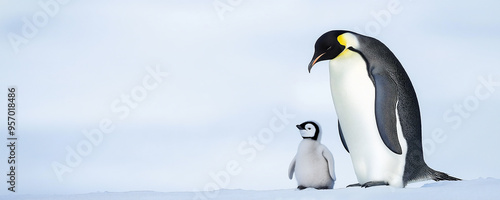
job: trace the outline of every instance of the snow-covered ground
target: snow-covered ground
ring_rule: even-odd
[[[189,200],[216,199],[231,200],[236,199],[240,200],[249,199],[297,200],[330,199],[379,199],[388,200],[393,199],[397,200],[404,199],[468,199],[479,199],[483,200],[488,199],[500,199],[500,179],[488,178],[483,178],[479,179],[454,182],[441,182],[429,183],[417,188],[395,188],[386,186],[367,188],[350,188],[330,190],[322,190],[308,189],[300,191],[296,189],[259,191],[251,190],[223,190],[208,192],[169,192],[167,193],[146,191],[136,192],[97,193],[74,195],[14,195],[0,196],[0,199],[18,200],[65,200],[69,199],[76,200],[94,199],[127,200],[137,200],[135,199],[148,200],[164,199]]]

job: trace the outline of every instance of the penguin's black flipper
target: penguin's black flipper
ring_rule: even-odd
[[[341,140],[344,147],[348,153],[350,153],[347,145],[344,138],[342,130],[340,124],[339,120],[338,122],[338,129],[340,137]]]
[[[397,154],[402,154],[402,149],[398,139],[397,130],[396,110],[397,98],[397,87],[395,82],[385,70],[377,70],[377,68],[373,68],[373,70],[370,70],[373,80],[375,88],[375,113],[376,121],[379,133],[385,145],[393,152]]]
[[[375,86],[375,115],[378,131],[385,145],[393,152],[397,154],[402,154],[402,149],[398,139],[396,121],[396,114],[397,94],[398,96],[396,82],[392,79],[388,71],[381,66],[376,66],[381,64],[379,63],[371,63],[362,52],[351,47],[347,48],[358,53],[359,53],[366,63],[370,78]]]

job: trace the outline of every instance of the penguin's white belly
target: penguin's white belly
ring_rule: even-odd
[[[300,144],[296,155],[295,176],[298,184],[307,187],[313,187],[317,188],[322,187],[327,187],[332,188],[334,183],[329,173],[328,164],[318,147],[320,144],[312,140],[303,140]]]
[[[403,183],[402,179],[404,170],[407,145],[402,133],[397,112],[397,124],[398,138],[403,151],[401,155],[393,153],[383,142],[378,131],[375,114],[375,87],[368,74],[366,65],[362,57],[357,53],[347,49],[336,58],[330,61],[330,76],[331,90],[336,112],[340,122],[345,141],[348,147],[355,172],[359,183],[363,184],[370,181],[383,181],[387,182],[392,186],[403,187]]]

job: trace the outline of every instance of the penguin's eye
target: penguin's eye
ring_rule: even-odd
[[[310,126],[308,129],[309,130],[311,130]]]

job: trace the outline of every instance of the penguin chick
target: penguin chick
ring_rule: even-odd
[[[306,188],[325,189],[332,189],[336,179],[334,169],[334,159],[332,154],[325,146],[320,143],[321,133],[319,125],[313,121],[308,121],[296,126],[300,131],[300,133],[303,138],[299,145],[298,150],[289,167],[288,173],[289,179],[292,179],[294,172],[298,184],[297,188],[301,190]]]

